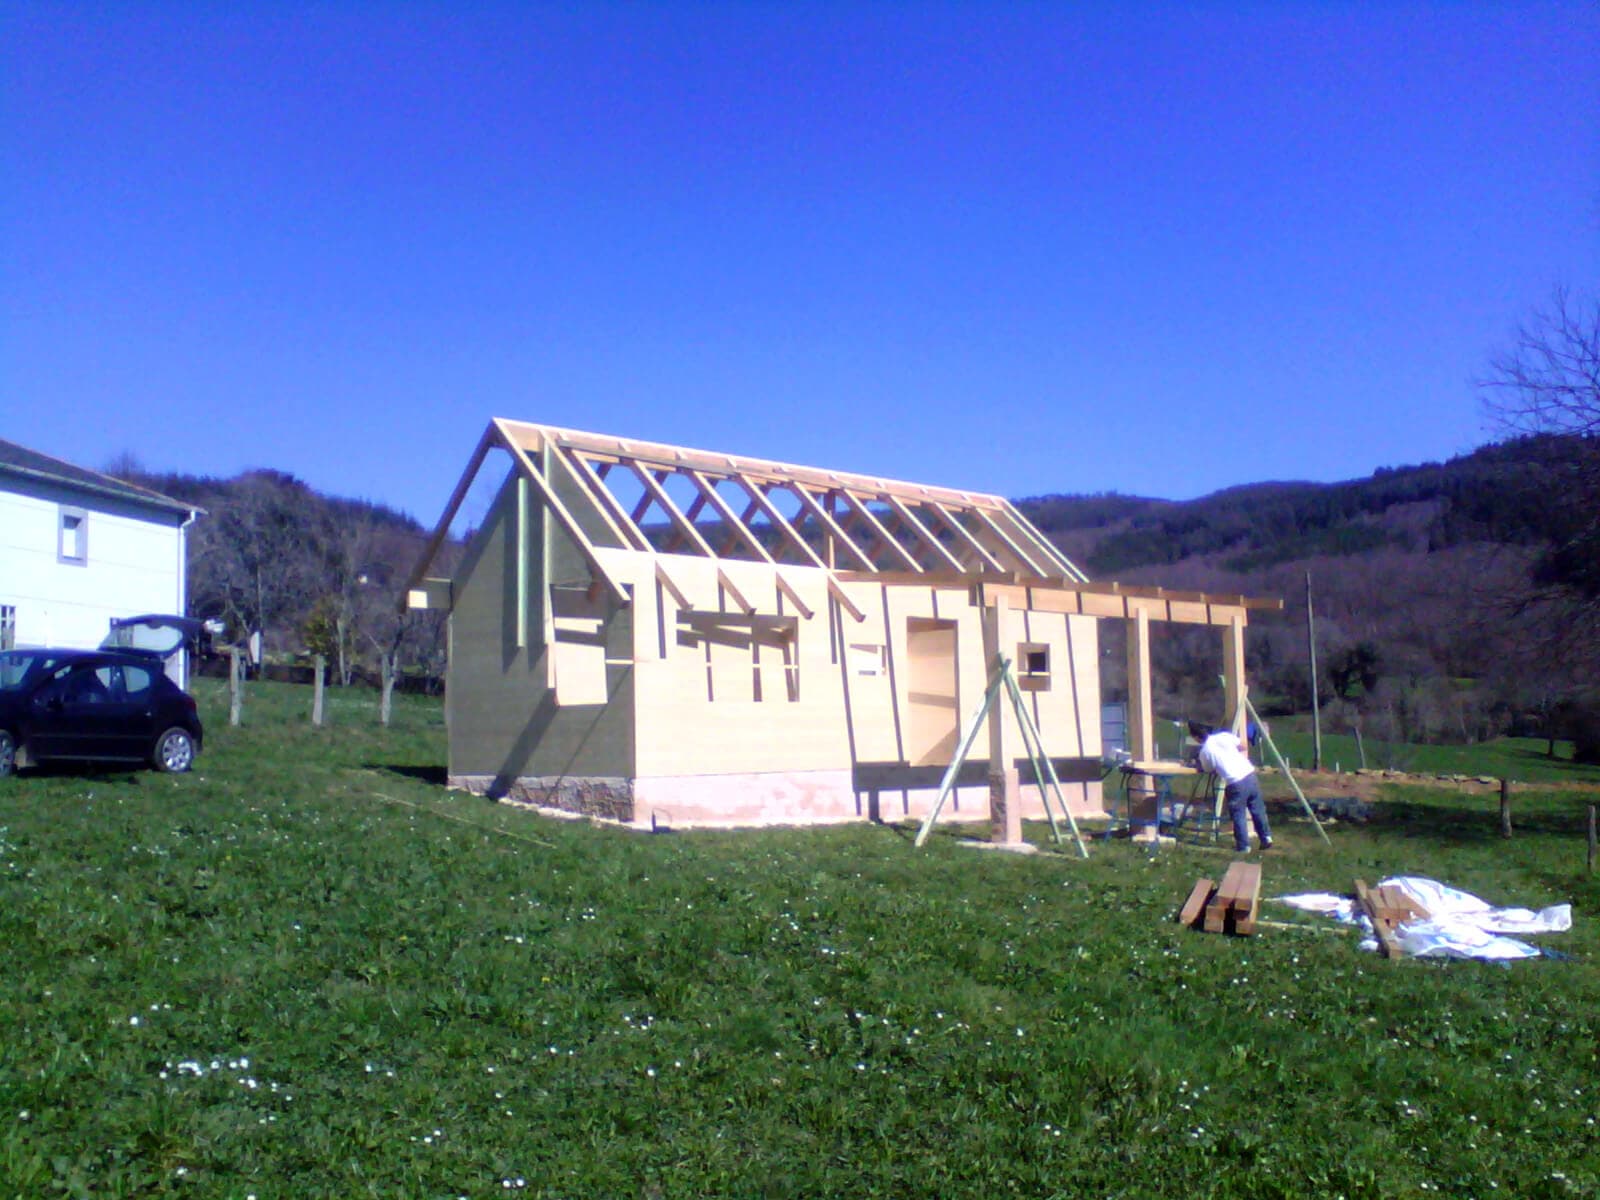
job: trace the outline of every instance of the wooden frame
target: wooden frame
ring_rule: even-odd
[[[1230,694],[1243,695],[1243,632],[1252,614],[1282,607],[1279,601],[1092,582],[1005,499],[987,495],[495,419],[482,435],[408,586],[420,604],[449,607],[452,625],[450,775],[464,786],[501,787],[518,780],[547,778],[576,805],[623,781],[693,780],[676,799],[640,800],[633,822],[716,802],[735,812],[772,775],[772,803],[800,803],[809,819],[858,819],[878,803],[859,790],[902,777],[901,804],[930,802],[933,781],[917,782],[946,750],[928,735],[942,709],[983,692],[992,663],[1020,646],[1036,648],[1051,670],[1016,686],[1013,706],[995,708],[989,733],[990,795],[999,841],[1016,842],[1022,793],[1056,768],[1020,780],[1016,754],[1064,764],[1083,815],[1098,810],[1099,778],[1073,764],[1099,764],[1099,667],[1095,619],[1126,619],[1135,629],[1129,661],[1137,740],[1149,740],[1147,630],[1154,621],[1208,624],[1224,630]],[[488,530],[516,524],[516,542],[486,535],[464,559],[461,578],[431,578],[430,568],[474,480],[496,448],[508,452],[514,488],[502,488]],[[556,627],[550,580],[556,566],[564,580],[585,591],[582,628]],[[853,671],[850,647],[877,647],[881,670]],[[535,585],[545,590],[543,629],[531,619]],[[458,674],[457,650],[476,662],[482,678]],[[784,809],[763,812],[758,820],[800,820]],[[933,626],[951,631],[944,642],[924,635]]]

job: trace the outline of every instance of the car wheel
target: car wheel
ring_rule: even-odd
[[[14,738],[8,731],[0,730],[0,777],[10,776],[16,771],[16,744]]]
[[[157,742],[153,759],[157,769],[169,773],[185,773],[192,767],[196,753],[194,739],[185,729],[174,727],[161,735]]]

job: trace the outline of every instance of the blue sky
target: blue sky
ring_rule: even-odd
[[[1591,5],[556,4],[12,4],[0,27],[0,436],[94,467],[127,450],[151,467],[222,475],[264,465],[434,521],[486,421],[497,415],[1017,496],[1109,490],[1183,498],[1258,479],[1342,479],[1467,451],[1488,438],[1472,379],[1557,282],[1588,289],[1600,279],[1600,11]]]

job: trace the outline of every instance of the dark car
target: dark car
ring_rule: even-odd
[[[203,732],[194,700],[164,674],[160,654],[130,650],[68,650],[36,649],[0,651],[0,776],[11,774],[17,767],[53,761],[149,762],[163,772],[189,771],[201,747]]]

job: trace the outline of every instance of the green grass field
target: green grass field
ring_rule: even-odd
[[[1333,826],[1330,850],[1285,809],[1263,891],[1348,890],[1352,879],[1423,873],[1505,904],[1574,904],[1574,930],[1538,940],[1570,957],[1512,964],[1377,960],[1344,931],[1266,929],[1248,940],[1182,931],[1171,919],[1196,877],[1221,872],[1230,856],[1207,845],[1093,844],[1092,856],[976,854],[946,828],[920,853],[896,826],[652,836],[541,818],[442,790],[443,735],[437,702],[403,699],[391,730],[378,730],[371,697],[331,696],[329,728],[310,729],[306,689],[253,686],[242,729],[228,729],[220,692],[206,684],[207,752],[188,778],[137,772],[38,775],[0,782],[0,1022],[0,1195],[24,1197],[612,1197],[787,1196],[1266,1197],[1580,1196],[1600,1191],[1600,884],[1585,873],[1584,791],[1519,791],[1515,838],[1498,837],[1497,800],[1415,788],[1391,788],[1372,823]],[[1267,905],[1264,916],[1313,924],[1285,907]]]

